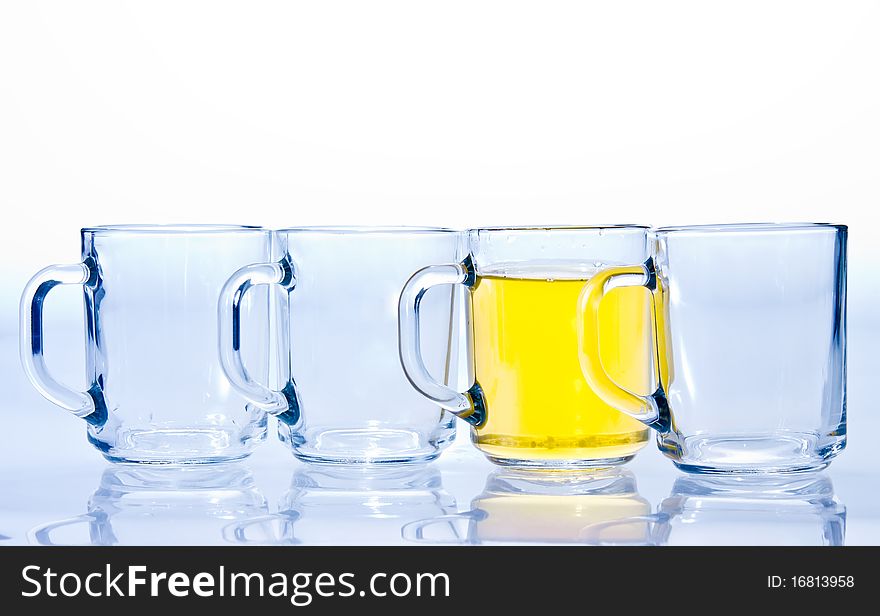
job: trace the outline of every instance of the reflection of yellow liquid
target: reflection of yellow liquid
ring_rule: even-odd
[[[631,456],[647,442],[648,430],[639,422],[607,405],[589,387],[580,369],[576,323],[579,295],[589,274],[579,271],[577,280],[571,275],[524,277],[480,276],[473,294],[475,376],[486,398],[487,422],[476,430],[475,443],[489,456],[508,460],[587,463]],[[647,393],[651,380],[649,295],[644,288],[632,287],[611,290],[601,304],[601,359],[607,371],[621,386],[639,393]]]
[[[651,514],[650,503],[636,494],[612,495],[574,495],[570,496],[515,494],[504,496],[483,497],[474,502],[474,506],[488,515],[477,523],[476,537],[482,541],[582,542],[611,543],[642,543],[649,539],[649,523],[637,517]]]

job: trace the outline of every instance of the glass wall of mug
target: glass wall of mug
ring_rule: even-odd
[[[647,228],[626,225],[598,227],[486,228],[468,231],[469,256],[463,261],[432,265],[415,273],[405,287],[400,300],[400,350],[402,363],[413,386],[430,400],[457,414],[470,424],[473,442],[494,463],[513,466],[547,468],[603,467],[628,461],[645,445],[649,432],[643,425],[612,407],[584,382],[578,360],[577,301],[584,283],[603,267],[647,259]],[[642,288],[613,291],[603,306],[602,347],[595,355],[621,383],[646,394],[651,383],[649,294]],[[467,354],[473,376],[472,386],[462,393],[436,381],[426,369],[420,346],[425,337],[434,334],[419,302],[425,293],[442,285],[464,286],[467,290]]]
[[[247,265],[229,279],[220,302],[221,324],[221,357],[225,372],[235,389],[255,404],[278,416],[280,437],[300,460],[321,463],[417,463],[435,458],[454,438],[454,416],[412,390],[400,365],[397,347],[397,304],[400,292],[412,272],[433,262],[463,258],[463,234],[448,229],[396,227],[317,227],[287,229],[276,232],[275,260]],[[256,286],[271,287],[276,306],[272,316],[278,350],[280,382],[271,386],[254,378],[238,348],[245,336],[239,331],[246,318],[239,314],[239,304]],[[456,363],[450,353],[450,341],[457,333],[453,307],[457,295],[447,286],[420,299],[428,326],[420,343],[428,368],[437,380],[454,384],[458,381]]]
[[[651,232],[652,258],[647,262],[603,269],[586,284],[580,298],[580,357],[587,384],[608,404],[656,429],[661,451],[683,470],[706,473],[778,473],[817,470],[827,465],[846,444],[846,226],[820,224],[745,224],[663,228]],[[597,350],[606,343],[593,333],[603,327],[606,290],[623,284],[650,288],[653,300],[658,383],[653,394],[646,396],[632,391],[596,359]]]
[[[88,440],[110,461],[166,464],[214,462],[242,458],[266,437],[267,415],[228,385],[217,356],[217,298],[227,278],[241,266],[271,257],[271,232],[254,227],[185,225],[172,226],[122,225],[82,229],[80,263],[47,267],[34,276],[24,290],[21,303],[21,355],[24,368],[35,388],[51,401],[85,420]],[[51,289],[62,284],[81,285],[84,297],[86,386],[83,392],[57,381],[49,372],[44,355],[43,306]],[[239,307],[247,327],[246,344],[240,350],[255,378],[268,378],[268,292],[260,288],[243,299]]]

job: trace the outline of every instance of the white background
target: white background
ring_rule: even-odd
[[[0,356],[2,362],[4,442],[15,450],[44,439],[65,444],[46,456],[91,455],[78,422],[42,401],[26,385],[17,364],[17,301],[27,277],[45,264],[78,260],[78,228],[94,224],[149,222],[239,223],[284,226],[311,224],[428,224],[461,227],[491,224],[639,222],[658,225],[734,221],[826,221],[850,224],[849,331],[850,448],[834,466],[877,479],[876,440],[880,431],[875,389],[880,328],[877,224],[880,213],[880,1],[603,2],[373,1],[368,2],[4,1],[0,3],[0,206],[3,212]],[[74,349],[73,360],[52,359],[50,366],[72,381],[82,380],[80,310],[75,289],[53,293],[48,310],[49,350]],[[639,464],[666,464],[647,451]]]

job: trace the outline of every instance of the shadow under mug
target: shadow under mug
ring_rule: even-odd
[[[499,468],[488,477],[483,493],[472,502],[470,511],[420,520],[406,525],[401,532],[408,542],[432,544],[452,543],[457,544],[602,544],[636,545],[650,544],[650,503],[638,493],[635,478],[631,473],[618,468],[587,471],[536,471]],[[609,530],[598,534],[590,530],[596,526],[607,525]]]
[[[830,478],[820,475],[806,474],[798,477],[753,477],[738,482],[726,477],[682,477],[676,480],[671,495],[661,503],[657,513],[663,520],[655,529],[657,543],[672,545],[737,544],[758,545],[796,545],[841,546],[845,544],[846,508],[836,499]]]
[[[237,271],[226,283],[220,302],[220,352],[224,372],[237,392],[278,418],[279,436],[301,461],[320,463],[419,463],[435,458],[454,437],[454,416],[412,390],[400,365],[397,347],[397,303],[400,292],[411,272],[430,263],[461,258],[462,234],[447,229],[408,227],[289,228],[275,232],[276,245],[275,261],[257,261]],[[240,311],[241,303],[257,288],[270,289],[276,304],[272,319],[282,384],[274,390],[254,377],[247,359],[239,353],[246,336],[240,331],[247,319]],[[454,310],[455,294],[448,288],[424,298],[422,304],[429,331],[420,342],[431,372],[445,381],[456,382],[450,354],[450,339],[455,335]]]
[[[86,420],[88,439],[109,461],[147,463],[204,463],[237,459],[248,455],[266,435],[267,415],[228,385],[217,356],[217,297],[230,274],[245,264],[270,257],[271,232],[255,227],[182,225],[178,226],[118,225],[82,229],[82,261],[78,264],[49,266],[31,278],[22,295],[20,314],[21,358],[27,376],[42,396]],[[76,391],[52,378],[44,359],[43,305],[50,290],[61,284],[82,286],[85,309],[87,392]],[[264,379],[268,377],[267,345],[268,295],[264,290],[250,294],[239,304],[239,311],[248,317],[250,345],[239,352],[246,357],[252,374]]]
[[[100,485],[89,500],[87,513],[36,527],[28,533],[31,544],[48,545],[213,545],[222,542],[224,529],[233,521],[253,518],[268,512],[267,502],[256,486],[252,474],[245,468],[235,463],[210,466],[156,467],[132,466],[114,466],[103,473]]]
[[[578,348],[585,381],[606,403],[655,429],[660,450],[682,470],[701,473],[784,473],[819,470],[827,465],[846,445],[846,227],[826,224],[745,224],[662,228],[651,231],[651,256],[645,263],[602,268],[585,285],[579,299]],[[642,395],[617,382],[598,358],[604,317],[601,310],[608,290],[643,286],[651,291],[656,350],[654,354],[659,384],[652,395]]]
[[[399,304],[400,358],[411,384],[428,399],[468,421],[473,442],[490,460],[500,465],[539,468],[579,468],[606,467],[628,461],[647,443],[649,432],[642,424],[612,407],[585,383],[578,360],[576,320],[578,296],[585,282],[600,268],[647,258],[647,227],[622,225],[599,227],[501,228],[472,229],[468,233],[468,257],[459,263],[434,264],[415,272],[402,291]],[[623,289],[611,295],[603,307],[602,337],[605,343],[594,355],[622,382],[632,389],[650,391],[650,302],[644,289]],[[467,306],[464,310],[468,347],[464,353],[473,373],[473,385],[464,393],[436,380],[425,367],[424,339],[437,334],[437,324],[426,318],[424,296],[449,287],[466,290]]]
[[[289,491],[281,498],[278,513],[233,522],[223,530],[226,541],[238,544],[261,545],[392,545],[402,544],[401,527],[410,522],[428,517],[441,516],[455,510],[455,500],[443,488],[441,475],[437,468],[407,465],[398,467],[382,466],[351,468],[314,466],[294,473]]]
[[[669,497],[663,500],[656,513],[635,518],[615,520],[595,524],[584,531],[599,544],[606,544],[620,529],[638,523],[650,526],[650,544],[678,546],[732,545],[751,546],[763,545],[774,546],[792,545],[839,546],[845,545],[846,509],[836,498],[832,484],[828,477],[811,473],[801,473],[793,475],[705,476],[697,475],[677,478]]]

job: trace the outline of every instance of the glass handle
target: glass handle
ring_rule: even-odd
[[[295,280],[293,269],[287,262],[251,264],[236,271],[227,281],[222,288],[218,303],[219,350],[222,369],[233,388],[249,401],[291,425],[299,419],[299,404],[292,383],[280,391],[275,391],[259,383],[251,377],[244,365],[241,353],[241,305],[246,293],[252,286],[262,284],[269,285],[276,284],[289,288],[293,288]]]
[[[611,546],[616,545],[630,545],[634,543],[640,543],[644,545],[661,545],[652,530],[655,525],[668,521],[664,514],[647,514],[645,515],[633,516],[590,524],[584,527],[579,531],[578,540],[589,545]],[[644,523],[648,528],[644,542],[636,542],[623,540],[605,539],[608,530],[640,523]]]
[[[44,268],[30,279],[23,292],[20,305],[20,354],[24,371],[33,385],[46,399],[95,425],[103,425],[107,417],[103,394],[96,383],[88,392],[77,391],[55,380],[49,372],[45,362],[44,349],[43,306],[47,295],[55,286],[67,284],[83,285],[92,280],[95,273],[86,262],[67,265],[55,265]]]
[[[224,526],[221,532],[224,541],[232,544],[265,545],[266,543],[292,545],[300,542],[293,538],[287,539],[283,533],[276,537],[272,537],[270,531],[268,540],[250,539],[248,533],[249,529],[258,526],[271,526],[278,521],[288,525],[294,523],[299,517],[299,513],[292,511],[285,511],[274,514],[269,514],[231,523]]]
[[[608,284],[616,278],[628,278],[619,282],[618,286],[643,286],[652,291],[656,290],[656,276],[651,259],[642,265],[612,267],[599,271],[587,281],[579,297],[577,325],[578,335],[578,351],[581,368],[587,382],[600,399],[609,405],[629,415],[663,434],[669,430],[669,413],[668,404],[661,382],[653,394],[645,396],[628,391],[616,383],[607,373],[601,361],[600,350],[600,304],[607,291]],[[652,293],[652,303],[655,324],[660,322],[657,317],[657,299]],[[654,340],[655,356],[659,357],[659,341],[655,335]]]
[[[457,513],[441,515],[431,518],[414,521],[406,524],[401,529],[401,536],[404,540],[415,543],[432,544],[460,544],[466,542],[467,538],[462,538],[459,534],[455,523],[461,521],[472,523],[486,518],[485,514],[479,510],[471,512]],[[454,538],[446,540],[437,540],[425,538],[424,533],[427,528],[437,524],[448,524]]]
[[[82,514],[77,516],[42,525],[33,529],[28,532],[28,540],[31,545],[57,546],[70,545],[94,545],[91,541],[80,544],[69,544],[55,543],[52,539],[51,535],[54,530],[61,528],[84,523],[92,524],[97,520],[90,514]]]
[[[427,290],[435,286],[447,284],[460,284],[470,287],[474,281],[473,267],[467,263],[432,265],[417,271],[406,283],[401,293],[398,308],[399,342],[399,353],[402,367],[407,378],[413,387],[423,395],[445,409],[476,426],[481,425],[485,419],[485,403],[482,392],[476,383],[466,393],[459,392],[435,380],[426,368],[421,352],[420,323],[420,303]]]

